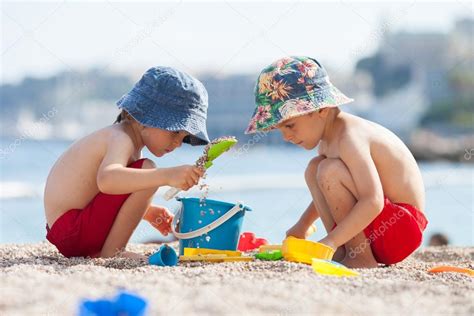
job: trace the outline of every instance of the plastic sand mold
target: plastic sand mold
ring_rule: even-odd
[[[282,249],[282,245],[263,245],[259,247],[259,253],[255,254],[255,257],[260,260],[264,260],[273,261],[279,260],[283,258]]]
[[[79,306],[79,316],[94,316],[98,315],[109,316],[125,315],[132,316],[141,316],[146,314],[148,303],[144,298],[138,295],[126,292],[121,292],[113,299],[104,298],[96,300],[83,300]]]
[[[429,273],[439,273],[448,272],[461,273],[474,277],[474,270],[467,268],[458,267],[454,266],[437,266],[428,270]]]
[[[266,251],[255,254],[255,257],[260,260],[274,261],[282,259],[283,257],[281,250],[269,250],[267,251]]]
[[[159,249],[158,251],[151,255],[148,259],[149,264],[153,265],[162,266],[174,266],[178,263],[178,258],[176,253],[173,248],[172,248],[167,245],[162,245]]]
[[[241,251],[251,251],[258,248],[263,245],[267,245],[268,243],[267,239],[261,238],[256,238],[255,234],[251,232],[245,232],[240,235],[238,246],[237,249]]]
[[[241,252],[237,251],[219,250],[214,249],[198,248],[184,248],[184,255],[180,256],[179,261],[194,261],[217,262],[221,262],[244,261],[253,261],[253,257],[243,256],[242,257]]]
[[[318,274],[325,275],[329,275],[333,276],[344,277],[359,276],[359,273],[355,271],[350,269],[339,263],[332,261],[320,259],[312,259],[312,267],[314,272]]]
[[[296,262],[308,264],[312,264],[312,259],[314,258],[318,259],[331,260],[334,254],[334,250],[330,247],[321,243],[311,241],[303,239],[299,239],[291,236],[285,239],[282,246],[282,253],[286,261]]]

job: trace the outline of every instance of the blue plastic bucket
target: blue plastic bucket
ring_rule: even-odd
[[[177,198],[177,200],[182,202],[182,208],[175,216],[172,226],[173,232],[179,240],[179,253],[183,256],[184,248],[205,248],[221,250],[236,250],[238,243],[244,215],[246,211],[251,211],[250,208],[240,203],[235,204],[208,199],[201,201],[197,198]],[[179,222],[175,231],[177,221]]]

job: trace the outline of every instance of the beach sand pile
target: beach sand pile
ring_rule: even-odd
[[[393,266],[367,270],[359,270],[361,277],[343,278],[317,275],[306,265],[282,261],[272,262],[261,261],[211,264],[188,263],[173,267],[158,267],[127,259],[104,259],[64,258],[47,242],[21,245],[0,244],[0,272],[1,280],[0,315],[73,315],[77,313],[79,302],[84,298],[94,299],[105,296],[113,297],[120,288],[134,292],[148,299],[150,314],[232,314],[249,315],[266,314],[291,315],[310,314],[379,315],[383,314],[412,315],[426,314],[437,315],[474,315],[474,278],[461,274],[450,273],[430,274],[425,270],[436,265],[445,264],[474,268],[474,248],[434,247],[420,250],[402,263]],[[149,255],[157,248],[158,244],[132,244],[127,249]]]

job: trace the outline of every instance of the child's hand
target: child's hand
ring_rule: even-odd
[[[325,244],[326,245],[330,247],[336,251],[338,247],[334,244],[334,242],[328,237],[330,236],[326,236],[326,237],[320,240],[319,243]]]
[[[178,166],[179,167],[170,168],[171,173],[170,176],[169,185],[176,188],[186,191],[198,183],[200,178],[204,175],[204,170],[195,166],[188,165]]]
[[[153,227],[157,229],[166,237],[170,231],[171,233],[171,224],[174,216],[169,211],[166,207],[158,206],[151,205],[147,210],[143,218],[148,221]]]
[[[286,235],[287,237],[292,236],[296,238],[303,239],[305,239],[314,231],[309,229],[311,226],[300,222],[298,221],[297,223],[288,230],[287,229]]]

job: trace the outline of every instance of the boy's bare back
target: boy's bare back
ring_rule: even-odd
[[[97,176],[99,167],[102,162],[107,151],[107,145],[111,137],[115,137],[120,134],[122,139],[128,137],[130,141],[129,145],[134,143],[132,139],[133,135],[129,125],[121,123],[109,126],[99,130],[73,143],[60,157],[52,168],[46,182],[44,197],[44,203],[47,222],[50,227],[62,214],[71,209],[82,209],[100,192],[97,183]],[[137,150],[129,159],[128,164],[140,158],[140,150]]]
[[[375,164],[383,189],[383,194],[395,203],[407,203],[417,207],[420,211],[424,212],[425,206],[425,197],[423,181],[419,169],[413,156],[406,146],[397,136],[387,129],[373,122],[340,111],[334,120],[333,133],[329,141],[321,141],[319,149],[319,153],[329,158],[337,158],[342,160],[346,165],[351,163],[351,159],[356,159],[357,154],[363,155],[363,152],[358,153],[341,157],[341,147],[345,142],[349,142],[361,147],[368,146],[370,149],[370,155],[363,157],[368,162],[371,158]]]

